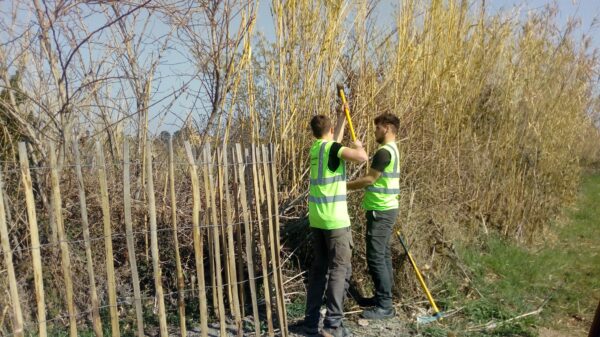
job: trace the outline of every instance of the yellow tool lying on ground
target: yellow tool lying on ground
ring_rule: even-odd
[[[404,241],[399,230],[396,233],[408,257],[413,268],[421,286],[426,295],[428,300],[432,307],[435,313],[431,316],[425,316],[417,317],[417,323],[422,324],[430,323],[431,322],[442,319],[444,317],[444,313],[439,310],[431,294],[428,289],[424,280],[413,258],[409,251],[408,247]]]
[[[344,110],[351,134],[352,140],[356,142],[356,137],[352,122],[350,117],[350,113],[346,99],[344,92],[343,85],[339,84],[337,86],[338,95],[339,95],[341,99],[343,104]]]

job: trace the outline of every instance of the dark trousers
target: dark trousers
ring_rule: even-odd
[[[305,324],[310,327],[317,327],[320,316],[320,308],[323,302],[324,294],[327,300],[326,305],[327,311],[324,322],[324,327],[339,327],[343,317],[343,304],[347,285],[351,275],[352,239],[352,233],[350,227],[328,230],[311,228],[313,237],[313,253],[314,257],[309,276],[305,317]]]
[[[367,227],[367,233],[366,240],[368,269],[374,283],[376,303],[378,307],[385,309],[391,309],[393,305],[392,300],[392,289],[394,282],[390,246],[390,240],[392,232],[398,213],[398,209],[393,209],[382,211],[366,211]]]

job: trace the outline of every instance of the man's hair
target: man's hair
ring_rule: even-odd
[[[316,138],[320,138],[330,130],[332,126],[331,119],[328,117],[324,115],[316,115],[311,119],[310,124],[311,129],[313,134]]]
[[[375,118],[374,123],[376,125],[388,125],[393,127],[393,131],[395,135],[398,132],[400,124],[399,118],[392,114],[388,113],[384,113]]]

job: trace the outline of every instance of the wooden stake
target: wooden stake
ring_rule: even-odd
[[[219,303],[217,297],[216,276],[217,272],[215,270],[215,260],[213,252],[214,250],[214,245],[212,233],[212,227],[208,225],[207,230],[207,234],[209,249],[208,248],[209,256],[209,269],[211,277],[211,281],[212,297],[213,308],[215,316],[219,316]],[[209,165],[205,156],[204,148],[202,153],[203,161],[203,178],[205,197],[206,213],[204,218],[206,223],[208,216],[209,210],[211,207],[211,191],[209,181],[208,165]]]
[[[192,225],[196,271],[197,272],[199,295],[200,310],[201,336],[206,337],[208,336],[208,327],[207,318],[208,314],[205,284],[203,248],[203,243],[202,234],[200,231],[200,222],[199,218],[200,214],[200,197],[199,184],[197,172],[197,168],[191,148],[190,144],[186,140],[185,145],[186,154],[189,165],[192,188],[193,199],[192,218]]]
[[[228,247],[228,243],[225,231],[224,229],[220,234],[220,242],[225,260],[224,262],[221,258],[222,266],[224,263],[225,280],[227,291],[227,299],[229,306],[229,312],[234,312],[234,305],[232,295],[232,285],[230,273],[230,266],[227,255],[229,250]],[[222,224],[226,221],[224,215],[223,203],[224,195],[224,181],[222,152],[217,147],[217,178],[219,197],[219,209],[218,218]],[[227,221],[226,227],[229,222]]]
[[[185,295],[184,291],[185,287],[181,261],[180,256],[177,223],[177,210],[175,188],[175,182],[174,177],[175,173],[174,166],[174,158],[172,138],[171,136],[169,139],[169,179],[171,203],[171,216],[172,220],[176,265],[177,278],[178,296],[178,301],[180,325],[180,333],[182,337],[187,336],[185,309]]]
[[[271,188],[270,171],[268,168],[268,159],[269,159],[266,146],[262,145],[262,174],[258,175],[264,177],[265,194],[267,207],[268,240],[268,245],[270,248],[272,273],[273,277],[273,283],[275,290],[276,304],[279,322],[282,326],[284,321],[283,314],[283,309],[280,302],[280,296],[279,279],[277,271],[278,270],[277,259],[278,252],[275,251],[275,243],[276,239],[273,227],[273,212],[271,202]]]
[[[73,284],[71,274],[71,269],[70,254],[64,227],[64,223],[62,213],[62,203],[60,189],[60,184],[54,143],[50,143],[50,155],[51,177],[52,201],[53,211],[57,228],[58,239],[60,244],[62,269],[66,294],[67,309],[69,316],[69,333],[71,337],[77,337],[76,316],[73,294]]]
[[[136,257],[133,233],[133,227],[131,211],[131,198],[130,175],[130,151],[127,138],[124,135],[123,140],[123,157],[124,161],[123,172],[124,213],[126,229],[126,237],[128,253],[132,276],[132,281],[133,285],[137,328],[138,337],[144,337],[144,325],[140,286]]]
[[[25,142],[20,142],[18,146],[22,180],[24,188],[31,241],[32,262],[33,266],[37,308],[39,335],[41,337],[47,337],[46,313],[43,282],[42,269],[40,246],[38,227],[32,185],[31,177],[29,168],[27,151]]]
[[[86,194],[85,193],[78,140],[74,139],[73,144],[73,148],[75,156],[75,166],[78,182],[78,188],[82,223],[85,249],[86,253],[86,264],[90,290],[92,317],[92,327],[97,337],[102,337],[103,335],[102,326],[99,311],[98,297],[96,287],[90,239]]]
[[[8,228],[6,220],[6,211],[4,207],[4,185],[2,175],[2,168],[0,164],[0,242],[2,246],[9,284],[10,294],[10,305],[13,310],[13,319],[12,323],[13,329],[13,333],[15,337],[24,337],[23,323],[23,319],[18,291],[17,282],[12,259],[13,254],[10,246],[10,242]]]
[[[236,323],[238,334],[241,337],[243,333],[242,320],[240,313],[240,304],[237,286],[236,264],[235,258],[236,258],[234,246],[233,231],[234,228],[233,221],[232,207],[230,198],[229,187],[229,168],[227,147],[224,144],[222,155],[223,154],[224,179],[225,185],[225,194],[226,212],[227,228],[228,250],[227,259],[229,264],[230,278],[233,302],[233,312]]]
[[[98,140],[96,143],[96,152],[98,168],[98,175],[100,186],[103,218],[105,246],[105,257],[107,273],[107,279],[109,303],[109,308],[111,319],[111,336],[120,337],[119,321],[116,298],[116,285],[113,258],[112,237],[111,220],[107,182],[105,166],[105,161],[102,146]]]
[[[240,305],[240,315],[242,319],[246,316],[245,309],[245,280],[243,256],[244,250],[242,236],[243,227],[241,224],[239,196],[241,192],[238,183],[239,180],[237,166],[235,165],[236,161],[236,153],[233,149],[232,158],[232,164],[234,175],[234,185],[236,188],[234,191],[235,195],[234,199],[234,210],[235,214],[234,218],[236,222],[240,224],[236,226],[235,231],[237,247],[236,245],[237,253],[237,271],[238,289]]]
[[[152,165],[152,142],[148,139],[146,146],[146,174],[147,184],[146,188],[148,199],[150,229],[151,249],[154,279],[156,291],[156,296],[158,303],[159,317],[160,333],[162,337],[168,337],[168,334],[166,318],[166,311],[164,301],[164,297],[162,285],[162,276],[159,257],[157,232],[156,211]]]
[[[213,179],[213,175],[212,162],[209,148],[205,146],[204,150],[205,158],[208,168],[208,175],[209,189],[207,195],[210,194],[211,226],[212,230],[215,260],[216,287],[218,304],[218,314],[220,326],[220,332],[221,336],[226,336],[226,324],[224,308],[223,293],[223,287],[221,270],[221,252],[219,238],[219,229],[217,217],[217,213],[214,193],[215,189]]]
[[[240,190],[240,201],[242,208],[242,215],[244,220],[245,230],[246,252],[248,271],[248,279],[250,287],[252,305],[255,331],[256,336],[260,336],[260,322],[257,301],[257,294],[256,289],[254,267],[253,246],[254,242],[251,231],[251,222],[249,216],[248,206],[246,196],[247,194],[245,180],[245,167],[244,160],[242,156],[242,150],[240,144],[236,144],[237,164],[237,173]]]
[[[273,186],[273,194],[275,225],[275,245],[276,243],[275,251],[281,253],[280,236],[279,205],[277,169],[277,165],[278,163],[276,154],[275,145],[271,143],[271,175]],[[276,260],[277,271],[279,276],[280,300],[280,304],[284,310],[283,315],[284,320],[282,330],[284,336],[288,336],[287,326],[288,328],[287,315],[287,309],[285,305],[285,291],[283,286],[284,284],[282,272],[282,267],[280,259],[280,253],[276,255],[277,262]]]
[[[269,336],[274,336],[271,307],[271,303],[269,281],[268,265],[265,240],[262,225],[263,220],[261,214],[261,196],[259,192],[259,188],[261,178],[258,172],[260,159],[260,154],[255,147],[252,147],[252,162],[253,178],[255,198],[255,206],[257,218],[259,236],[261,261],[263,277],[263,284],[265,299],[268,332]]]

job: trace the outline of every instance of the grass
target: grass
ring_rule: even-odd
[[[550,226],[550,232],[538,246],[528,248],[493,236],[481,246],[462,247],[461,252],[462,258],[473,274],[473,285],[482,296],[459,292],[456,280],[448,281],[445,286],[447,293],[456,298],[453,303],[448,303],[449,309],[463,307],[458,317],[448,319],[443,324],[427,327],[420,332],[425,336],[445,336],[448,331],[456,331],[458,336],[468,328],[492,322],[499,322],[543,308],[541,314],[513,321],[488,331],[468,333],[468,336],[536,336],[540,326],[570,331],[569,335],[586,335],[584,331],[589,328],[594,310],[600,298],[600,220],[600,173],[584,177],[576,205],[568,210],[564,220]]]

